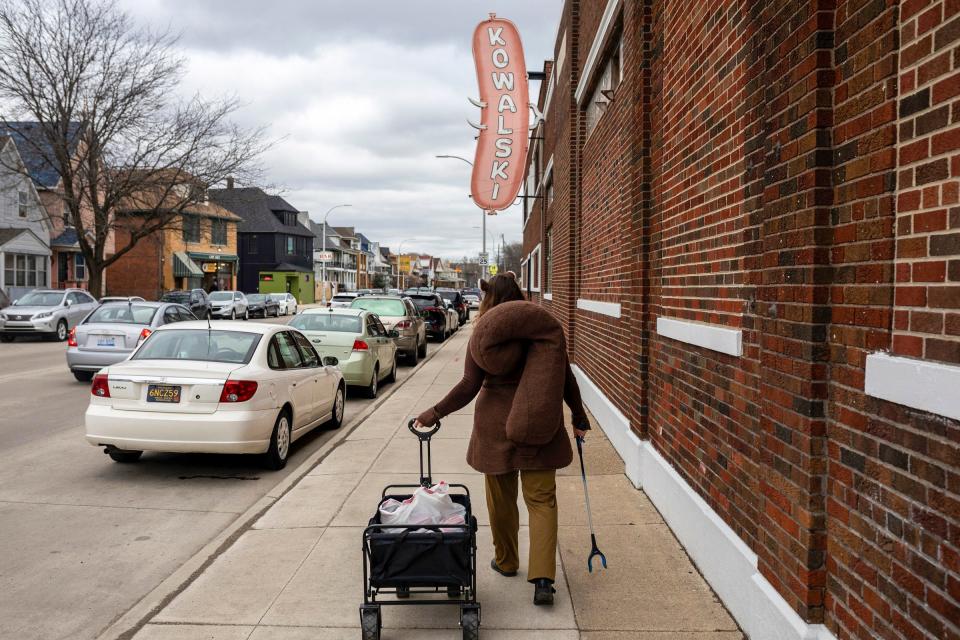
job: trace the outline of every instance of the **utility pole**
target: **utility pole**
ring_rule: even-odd
[[[481,226],[482,230],[482,253],[487,254],[487,244],[486,242],[487,238],[486,223],[487,211],[481,208],[482,224]],[[473,167],[473,163],[463,157],[454,155],[436,155],[435,157],[439,159],[458,159]],[[483,270],[481,267],[481,274],[480,278],[482,278]],[[478,279],[478,288],[479,286],[479,277]]]

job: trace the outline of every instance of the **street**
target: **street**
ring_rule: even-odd
[[[0,346],[0,450],[4,463],[0,471],[0,602],[0,637],[24,639],[93,638],[270,490],[333,435],[331,431],[316,430],[294,443],[286,469],[278,472],[264,471],[256,457],[147,453],[138,464],[120,465],[83,440],[83,415],[89,398],[89,384],[76,382],[65,366],[64,343],[22,339]],[[368,405],[374,402],[349,393],[344,429]],[[411,367],[398,368],[399,381],[410,375]],[[391,392],[386,384],[380,395]],[[287,322],[288,317],[267,322]]]

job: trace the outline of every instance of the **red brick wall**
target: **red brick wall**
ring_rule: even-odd
[[[792,608],[810,623],[823,622],[839,638],[960,638],[960,423],[872,397],[863,393],[866,356],[879,350],[957,365],[960,355],[960,6],[958,0],[791,0],[779,3],[726,0],[687,4],[652,0],[621,3],[626,59],[624,84],[588,139],[583,111],[571,97],[608,2],[601,0],[567,1],[557,42],[566,31],[570,53],[544,131],[554,155],[555,205],[544,214],[557,246],[552,307],[567,328],[574,360],[690,485],[757,554],[759,569]],[[657,335],[656,317],[679,318],[742,329],[743,353],[739,358]],[[574,309],[577,297],[618,302],[623,310],[619,319]]]
[[[160,279],[161,232],[142,239],[129,251],[122,256],[108,268],[107,295],[130,296],[140,296],[147,300],[157,300],[162,291]],[[116,231],[116,241],[119,247],[127,246],[129,240],[129,232],[121,228]]]

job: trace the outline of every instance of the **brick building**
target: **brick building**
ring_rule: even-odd
[[[644,489],[745,631],[753,638],[960,638],[960,24],[960,3],[955,0],[666,3],[662,0],[566,0],[537,104],[546,117],[531,142],[524,213],[524,287],[563,322],[586,401],[624,459],[629,478]]]

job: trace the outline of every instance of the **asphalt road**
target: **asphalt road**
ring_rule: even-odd
[[[92,638],[144,596],[286,476],[332,435],[329,431],[316,430],[294,444],[286,470],[275,472],[264,471],[255,457],[146,453],[137,465],[119,465],[83,439],[83,414],[88,403],[89,384],[76,382],[65,365],[65,344],[22,339],[0,346],[0,600],[0,638],[55,640]],[[352,398],[347,403],[347,424],[371,401]],[[397,375],[402,379],[412,370],[401,365]]]

